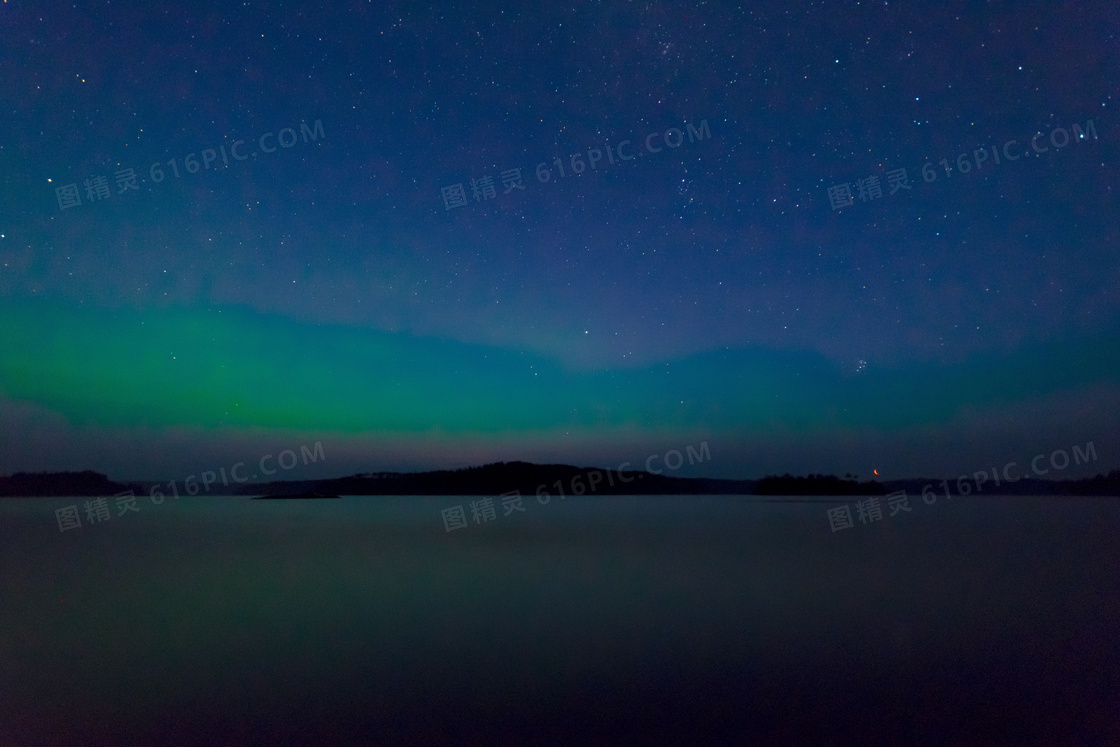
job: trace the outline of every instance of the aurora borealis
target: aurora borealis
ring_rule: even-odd
[[[124,479],[183,473],[321,440],[328,456],[320,476],[384,469],[424,469],[505,460],[610,465],[707,439],[714,458],[692,474],[747,478],[775,472],[851,472],[895,478],[975,469],[1086,441],[1097,443],[1100,472],[1119,467],[1120,340],[1120,210],[1116,203],[1116,8],[1103,2],[918,9],[897,3],[603,4],[517,8],[494,4],[443,9],[410,4],[58,7],[48,14],[19,1],[2,4],[0,161],[0,471],[91,468]],[[905,166],[914,190],[833,210],[828,187]],[[1014,139],[1022,157],[923,182],[921,165]],[[570,156],[630,138],[635,158],[572,172]],[[704,121],[711,137],[652,152],[644,137]],[[447,210],[440,190],[491,176],[497,193]],[[239,140],[245,159],[187,172],[185,158]],[[1038,153],[1027,143],[1092,120],[1097,136]],[[283,147],[260,136],[318,122],[324,135]],[[108,178],[109,196],[89,201],[84,181],[100,174]],[[77,183],[83,204],[62,208],[55,189]],[[499,174],[516,167],[526,188],[504,194]],[[132,167],[138,187],[118,192],[114,174]]]

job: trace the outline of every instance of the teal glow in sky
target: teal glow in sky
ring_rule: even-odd
[[[1068,340],[1044,350],[1028,351],[941,367],[867,368],[853,375],[819,355],[744,348],[700,354],[656,365],[609,371],[571,370],[540,355],[400,333],[297,321],[240,308],[168,309],[145,313],[129,309],[101,310],[34,301],[0,306],[0,376],[4,397],[59,414],[73,429],[189,429],[200,433],[275,432],[310,439],[327,432],[336,451],[350,452],[356,443],[406,439],[414,443],[435,436],[458,451],[496,460],[526,457],[517,445],[538,442],[544,434],[579,433],[563,451],[590,464],[605,447],[615,451],[627,442],[671,449],[700,434],[723,447],[723,474],[748,463],[737,444],[783,431],[813,449],[861,430],[903,435],[946,426],[983,409],[1020,407],[1061,397],[1099,396],[1120,366],[1120,349],[1101,340]]]

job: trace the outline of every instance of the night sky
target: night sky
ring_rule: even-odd
[[[286,476],[456,467],[517,459],[608,466],[708,441],[712,459],[676,474],[747,478],[790,471],[903,477],[977,471],[1093,441],[1100,461],[1062,476],[1081,476],[1120,467],[1120,209],[1116,195],[1120,92],[1120,5],[1110,2],[446,3],[32,3],[4,0],[0,23],[0,472],[90,468],[120,479],[170,479],[322,440],[326,461]]]

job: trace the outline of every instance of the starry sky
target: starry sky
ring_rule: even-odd
[[[454,467],[510,459],[606,466],[708,441],[712,459],[675,474],[750,478],[769,473],[846,472],[890,478],[974,471],[1093,440],[1100,459],[1084,475],[1120,467],[1120,253],[1117,173],[1120,8],[1113,2],[599,2],[529,4],[100,2],[57,5],[4,0],[0,19],[0,471],[93,468],[120,479],[168,478],[322,441],[326,459],[286,477]]]

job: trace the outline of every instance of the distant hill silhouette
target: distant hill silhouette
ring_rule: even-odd
[[[64,472],[16,473],[9,477],[0,477],[0,496],[109,496],[129,490],[134,486],[112,482],[106,475],[87,470],[79,472]]]
[[[539,489],[554,495],[639,495],[643,494],[670,495],[869,496],[904,490],[917,497],[927,485],[943,496],[942,478],[860,482],[831,475],[767,476],[760,480],[740,480],[674,477],[642,471],[623,471],[566,465],[540,465],[518,461],[496,463],[461,469],[411,473],[386,472],[364,473],[334,479],[215,485],[201,495],[286,496],[309,495],[496,495],[517,491],[524,495],[536,495]],[[142,496],[156,483],[135,481],[121,483],[110,480],[106,475],[89,470],[80,472],[17,473],[9,477],[0,477],[0,496],[108,496],[131,490]],[[1120,496],[1120,469],[1107,474],[1078,480],[1042,480],[1023,478],[1013,483],[983,483],[981,491],[971,487],[972,495]],[[959,495],[955,477],[947,480],[952,496]],[[182,479],[178,481],[180,493],[186,496]],[[164,481],[161,491],[170,496]]]
[[[854,480],[841,479],[833,475],[823,475],[811,474],[806,477],[793,477],[787,473],[781,477],[768,476],[759,481],[754,492],[758,495],[785,496],[807,496],[811,495],[830,496],[871,495],[884,495],[887,491],[883,484],[873,481],[861,483]]]
[[[599,468],[581,468],[568,465],[539,465],[517,461],[508,463],[500,462],[472,468],[414,473],[378,472],[320,481],[279,482],[239,486],[235,492],[243,495],[318,492],[341,495],[497,495],[517,490],[524,495],[535,495],[539,487],[556,496],[561,489],[567,495],[688,494],[749,494],[754,489],[755,481],[672,477],[641,471],[618,471]]]

